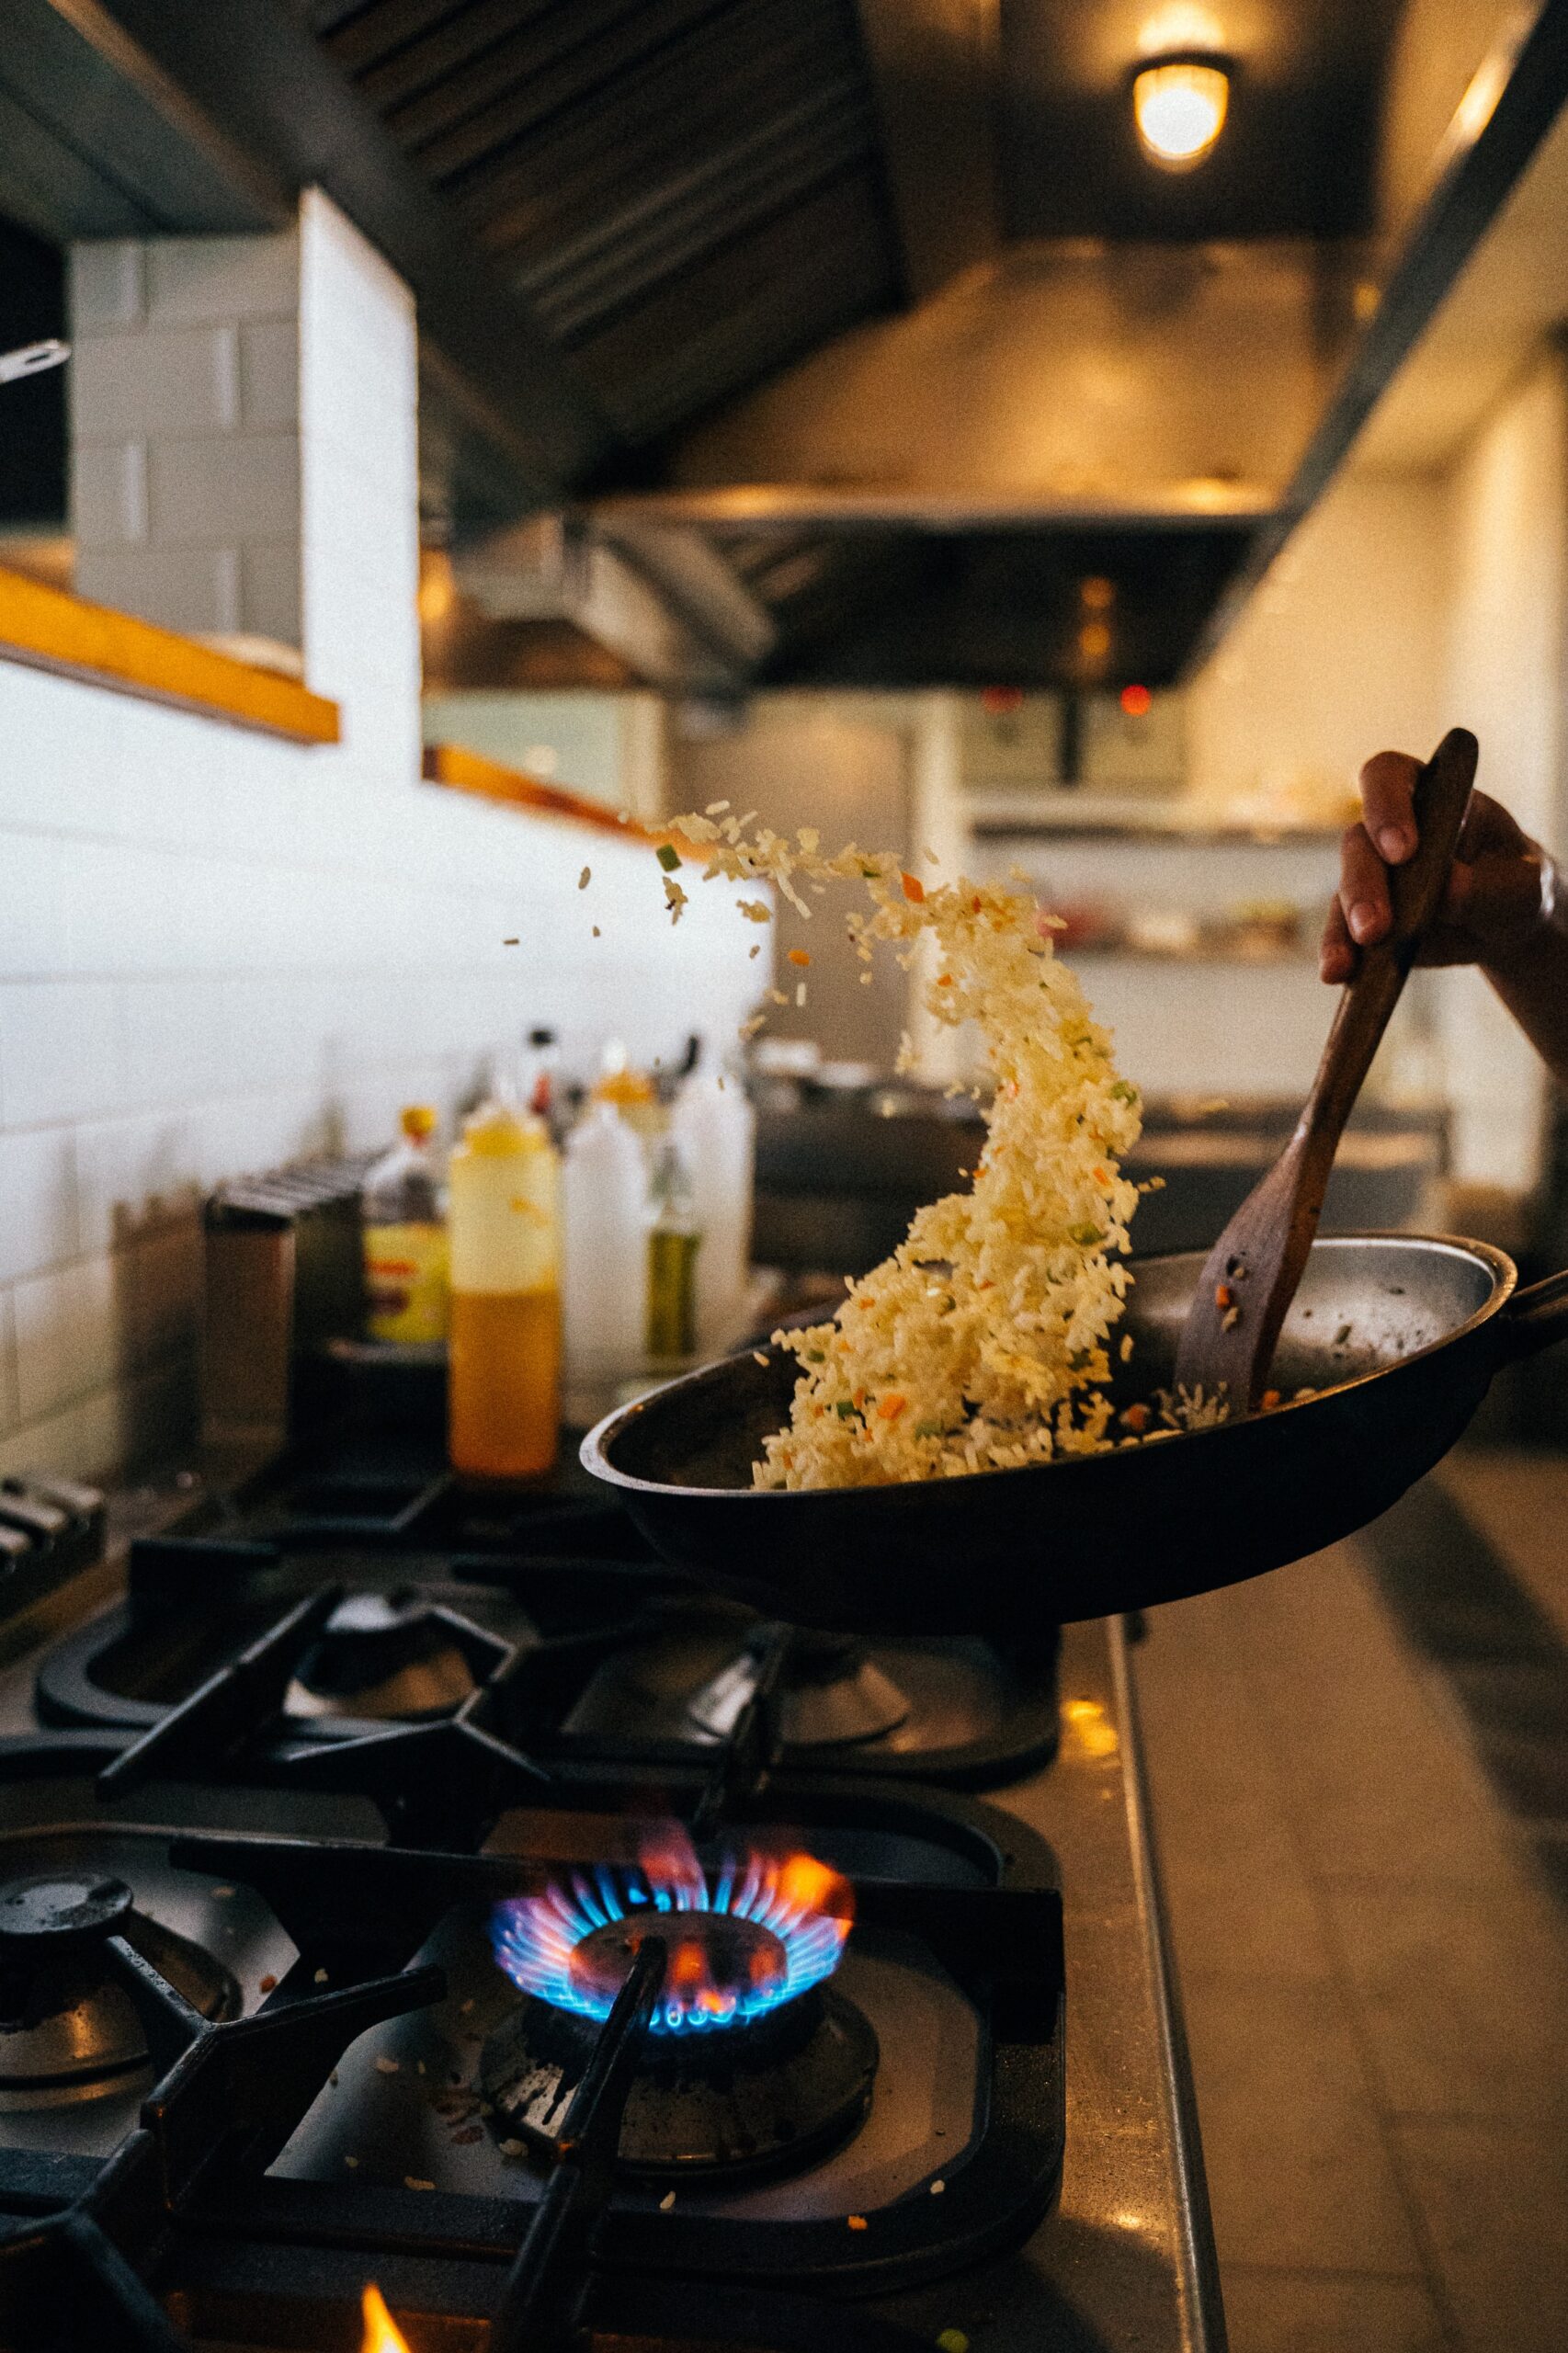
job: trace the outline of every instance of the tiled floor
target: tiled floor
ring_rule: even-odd
[[[1347,1545],[1247,1586],[1154,1612],[1137,1662],[1155,1813],[1192,2052],[1233,2353],[1557,2353],[1568,2347],[1568,1910],[1551,1894],[1538,1843],[1502,1802],[1472,1742],[1463,1676],[1420,1654],[1380,1596],[1366,1551]],[[1443,1472],[1551,1627],[1568,1629],[1568,1463],[1471,1455]]]

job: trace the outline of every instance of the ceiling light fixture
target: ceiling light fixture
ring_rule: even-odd
[[[1228,110],[1231,73],[1229,61],[1210,51],[1165,55],[1142,66],[1133,79],[1133,111],[1138,132],[1145,151],[1155,163],[1167,169],[1183,170],[1199,164],[1211,153],[1223,129]]]

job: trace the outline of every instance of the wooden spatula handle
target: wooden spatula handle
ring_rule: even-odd
[[[1224,1394],[1233,1410],[1254,1407],[1261,1398],[1279,1333],[1311,1251],[1336,1147],[1426,930],[1437,914],[1463,824],[1477,758],[1476,739],[1462,730],[1450,731],[1418,777],[1414,796],[1419,846],[1407,864],[1390,872],[1393,921],[1387,939],[1362,950],[1356,975],[1342,993],[1316,1077],[1298,1125],[1278,1160],[1232,1216],[1207,1260],[1188,1311],[1176,1367],[1178,1386],[1211,1397]]]
[[[1410,860],[1388,872],[1392,922],[1385,939],[1361,950],[1358,970],[1345,990],[1302,1119],[1320,1152],[1325,1147],[1330,1161],[1424,937],[1439,910],[1468,808],[1478,754],[1477,739],[1466,730],[1450,730],[1417,777],[1413,799],[1418,845]]]

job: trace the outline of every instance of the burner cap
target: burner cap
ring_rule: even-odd
[[[131,1891],[116,1878],[53,1874],[16,1881],[0,1891],[0,2112],[50,2108],[98,2097],[149,2068],[145,2033],[128,1993],[114,1978],[104,1945],[109,1936],[120,1936],[188,2002],[210,2020],[239,2015],[239,1990],[230,1972],[201,1948],[134,1910]]]
[[[299,1720],[333,1716],[362,1720],[422,1718],[449,1712],[476,1689],[474,1675],[450,1631],[422,1597],[369,1592],[350,1595],[338,1606],[303,1656],[285,1699],[285,1713]]]
[[[82,1948],[118,1930],[131,1910],[131,1890],[114,1877],[85,1878],[42,1875],[12,1882],[0,1891],[0,1949],[13,1961],[26,1954],[61,1954]]]
[[[672,1915],[646,1909],[594,1929],[571,1950],[570,1976],[586,1992],[614,2001],[646,1937],[656,1936],[667,1945],[666,1986],[676,2006],[692,2005],[717,2019],[733,2013],[745,1995],[773,1996],[783,1990],[789,1972],[789,1957],[783,1939],[760,1922],[739,1915],[698,1911]]]
[[[910,1701],[888,1674],[867,1655],[864,1644],[856,1638],[801,1631],[792,1635],[778,1689],[779,1727],[786,1748],[850,1746],[881,1738],[903,1723],[910,1712]],[[750,1645],[733,1657],[687,1699],[687,1714],[699,1729],[717,1738],[728,1738],[756,1688],[759,1661]]]

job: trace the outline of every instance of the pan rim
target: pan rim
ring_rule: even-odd
[[[592,1477],[631,1494],[684,1501],[702,1500],[846,1506],[857,1496],[884,1500],[892,1495],[930,1495],[933,1489],[989,1487],[995,1482],[1037,1477],[1041,1471],[1084,1473],[1112,1460],[1135,1459],[1145,1448],[1112,1449],[1038,1463],[969,1473],[952,1480],[898,1482],[868,1486],[798,1489],[679,1485],[634,1476],[611,1461],[605,1449],[659,1398],[752,1351],[737,1350],[661,1383],[602,1418],[583,1437],[578,1459]],[[1293,1397],[1270,1411],[1154,1441],[1186,1447],[1228,1438],[1265,1419],[1273,1426],[1287,1415],[1343,1396],[1449,1347],[1496,1318],[1517,1290],[1519,1277],[1514,1258],[1495,1245],[1462,1234],[1412,1233],[1405,1229],[1368,1229],[1318,1235],[1312,1248],[1374,1242],[1424,1249],[1437,1245],[1480,1262],[1492,1275],[1493,1290],[1480,1307],[1461,1324],[1390,1365],[1376,1367],[1305,1396]],[[1204,1251],[1153,1253],[1128,1263],[1151,1267],[1184,1260],[1204,1264]]]

